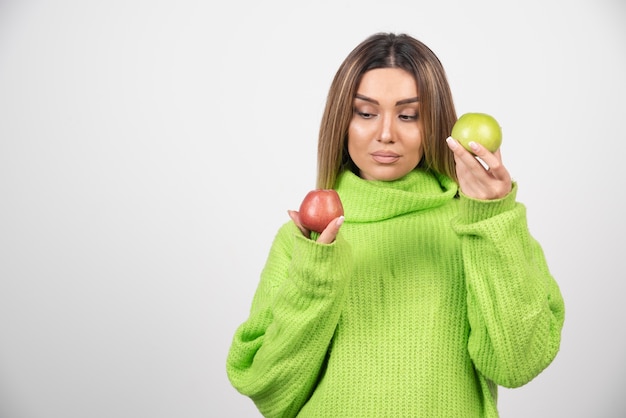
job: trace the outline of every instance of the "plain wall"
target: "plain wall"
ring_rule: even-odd
[[[459,114],[474,110],[493,114],[504,128],[503,159],[519,186],[518,198],[527,206],[530,232],[540,241],[566,301],[566,318],[560,354],[544,373],[522,388],[499,392],[502,417],[622,417],[626,415],[626,318],[624,257],[625,209],[622,186],[625,175],[624,98],[626,94],[626,4],[622,1],[421,1],[213,2],[185,0],[39,1],[0,0],[0,418],[189,418],[259,416],[252,403],[229,386],[224,364],[234,330],[245,319],[274,233],[314,184],[317,132],[327,90],[341,60],[360,40],[377,31],[408,32],[431,46],[446,67]]]

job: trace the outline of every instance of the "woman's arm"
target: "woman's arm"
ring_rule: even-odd
[[[507,387],[518,387],[530,381],[550,364],[559,350],[561,333],[564,321],[564,302],[557,284],[550,273],[541,247],[528,231],[525,206],[515,202],[516,184],[511,194],[502,199],[494,201],[483,201],[461,197],[461,215],[454,224],[455,231],[461,236],[468,297],[468,315],[470,323],[469,351],[476,367],[483,375],[497,384]]]
[[[304,237],[291,221],[282,227],[276,236],[253,301],[249,317],[236,331],[227,359],[227,371],[230,381],[236,389],[253,400],[265,417],[286,417],[295,416],[307,400],[316,384],[340,315],[351,268],[351,257],[349,245],[340,236],[331,244],[321,244]]]

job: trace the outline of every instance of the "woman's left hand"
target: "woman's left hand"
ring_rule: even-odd
[[[473,151],[473,154],[467,150],[451,137],[447,139],[448,147],[453,151],[456,164],[456,172],[461,192],[466,195],[473,198],[483,200],[490,200],[502,198],[512,191],[512,181],[509,173],[502,163],[500,151],[499,149],[492,153],[479,144],[472,142],[469,144]],[[481,163],[476,157],[480,158],[484,164]]]

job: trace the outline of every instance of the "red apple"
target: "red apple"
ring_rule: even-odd
[[[340,216],[344,215],[343,205],[337,192],[332,189],[316,189],[311,191],[306,195],[301,204],[299,210],[300,222],[306,229],[320,233],[325,229],[332,220]]]

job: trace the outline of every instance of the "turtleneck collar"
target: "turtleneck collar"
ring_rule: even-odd
[[[392,181],[378,181],[364,180],[348,170],[341,173],[338,178],[336,189],[342,200],[345,212],[346,220],[352,222],[370,222],[383,220],[422,210],[438,207],[453,199],[458,189],[456,183],[448,177],[420,169],[415,169],[402,178]]]

